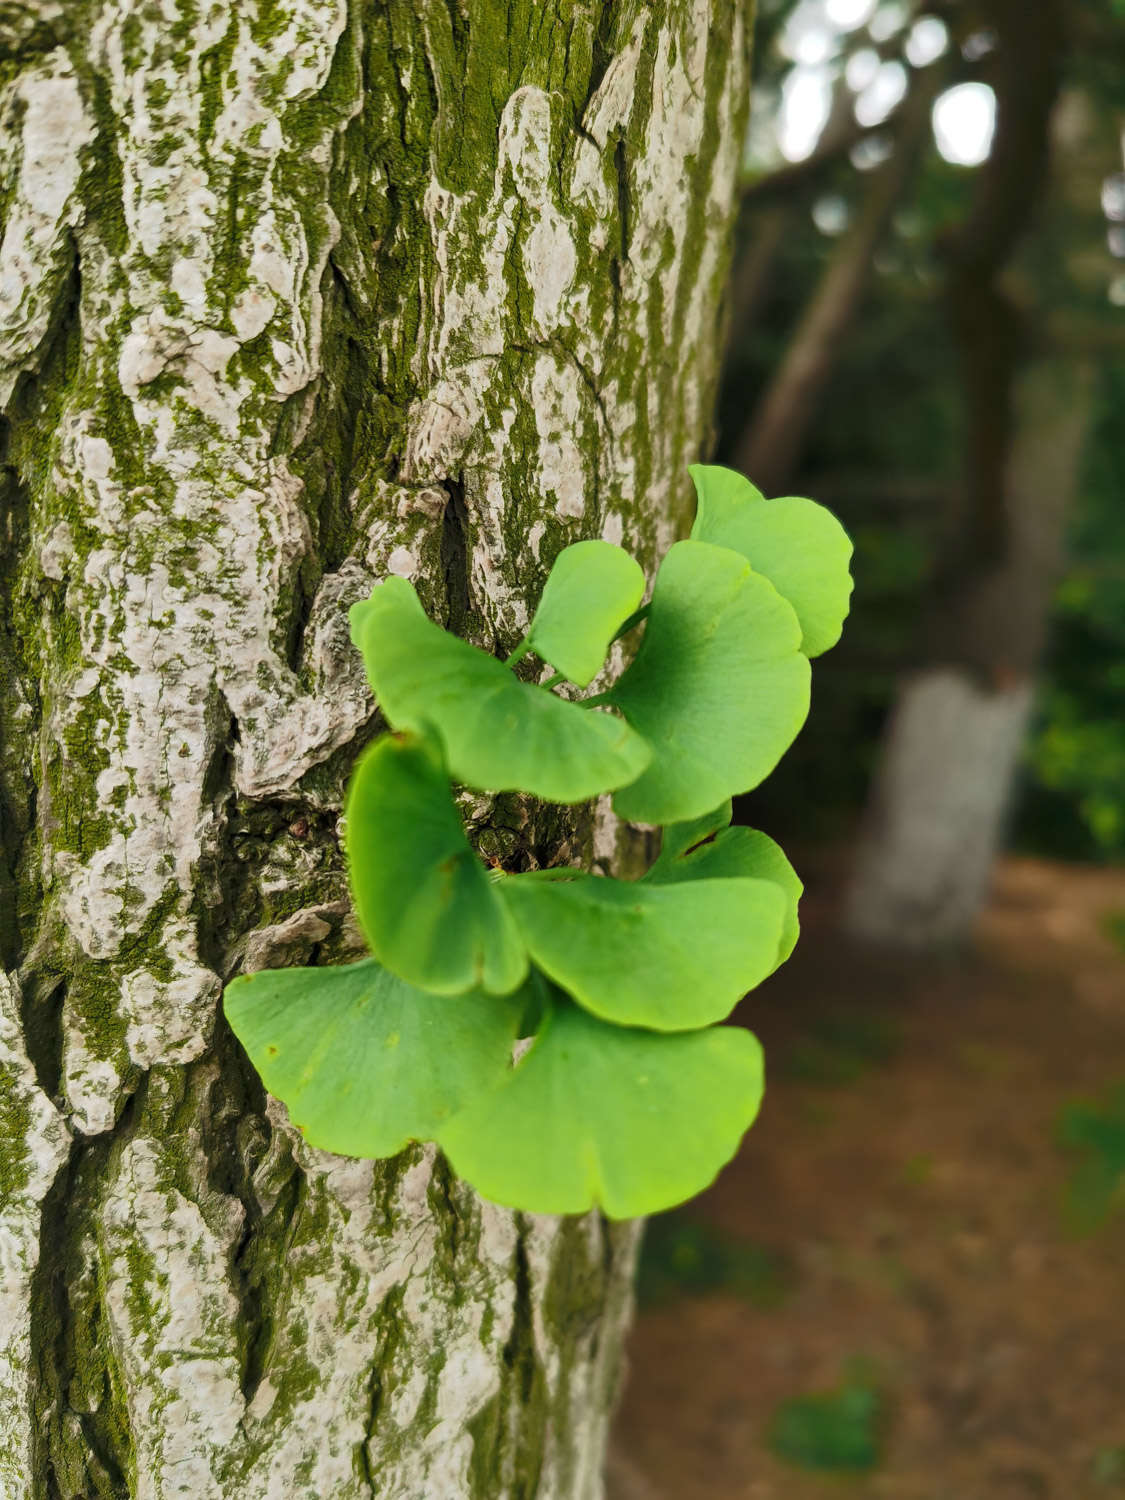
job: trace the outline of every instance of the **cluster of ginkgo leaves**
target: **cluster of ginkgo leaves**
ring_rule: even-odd
[[[647,606],[643,571],[625,550],[603,541],[579,542],[558,554],[525,639],[505,663],[432,624],[408,581],[391,576],[351,611],[352,635],[390,729],[359,758],[347,793],[345,843],[356,912],[373,957],[348,966],[273,970],[234,979],[225,995],[226,1014],[262,1077],[312,1145],[349,1156],[386,1158],[414,1140],[438,1141],[457,1172],[489,1200],[536,1213],[580,1213],[596,1205],[615,1218],[664,1210],[703,1189],[731,1156],[758,1110],[764,1085],[760,1047],[747,1030],[715,1024],[789,955],[797,939],[800,882],[782,851],[762,833],[731,825],[731,798],[765,778],[803,725],[809,702],[809,659],[838,640],[851,592],[849,539],[829,511],[805,498],[764,499],[745,478],[721,467],[693,466],[699,508],[690,539],[673,545],[661,562]],[[508,873],[488,869],[470,847],[453,797],[453,782],[491,793],[516,790],[568,805],[609,793],[622,819],[664,826],[660,855],[642,878],[626,882],[567,867]],[[553,690],[563,680],[583,690],[603,668],[613,640],[644,628],[632,662],[606,692],[566,699]],[[511,668],[532,651],[556,671],[544,684],[522,682]]]

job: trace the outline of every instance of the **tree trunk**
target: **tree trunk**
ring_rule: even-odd
[[[1007,503],[1007,541],[1004,562],[967,592],[958,611],[956,637],[945,642],[948,649],[964,643],[960,659],[931,665],[904,682],[886,738],[872,796],[867,829],[859,847],[845,920],[854,935],[889,945],[931,947],[959,941],[968,934],[982,903],[1002,833],[1033,698],[1034,674],[1043,647],[1052,593],[1063,561],[1066,518],[1077,492],[1093,401],[1093,372],[1090,365],[1056,358],[1036,363],[1017,384],[1014,411],[1015,433],[1004,486]]]
[[[688,518],[685,467],[704,445],[718,367],[720,300],[747,92],[747,17],[740,1],[246,0],[107,0],[8,11],[3,101],[4,240],[0,251],[0,391],[7,413],[0,602],[2,1068],[0,1490],[7,1500],[244,1500],[595,1496],[628,1310],[635,1229],[509,1214],[479,1201],[429,1149],[373,1166],[307,1150],[267,1099],[217,1011],[223,981],[240,968],[343,955],[353,942],[336,823],[347,770],[371,725],[371,703],[346,631],[346,606],[390,570],[413,578],[432,612],[486,647],[512,647],[552,558],[565,543],[601,533],[651,561]],[[482,840],[519,841],[518,808],[480,810]],[[627,842],[601,825],[597,852],[608,859]]]

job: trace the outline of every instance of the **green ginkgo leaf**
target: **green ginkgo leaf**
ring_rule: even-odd
[[[803,892],[803,885],[785,854],[775,842],[762,832],[742,827],[723,827],[712,836],[702,835],[705,843],[693,838],[690,843],[684,843],[682,831],[689,826],[680,824],[666,828],[660,856],[642,879],[645,883],[666,884],[677,890],[681,883],[700,879],[708,889],[715,880],[738,879],[773,883],[784,898],[783,920],[776,957],[770,972],[790,956],[799,937],[798,905]]]
[[[648,621],[636,658],[611,691],[611,699],[653,747],[653,761],[635,782],[617,792],[613,803],[620,817],[643,823],[677,822],[697,818],[730,796],[753,788],[771,771],[804,722],[809,706],[809,663],[800,650],[801,628],[792,608],[767,579],[753,571],[740,553],[694,540],[671,547],[657,575]]]
[[[575,872],[571,880],[545,880],[532,875],[507,877],[499,885],[535,964],[585,1008],[606,1021],[667,1031],[691,1030],[724,1019],[742,996],[774,970],[785,912],[785,901],[776,884],[762,880],[720,879],[671,884],[627,882]]]
[[[574,543],[559,553],[551,570],[525,641],[534,651],[576,685],[586,687],[602,667],[617,630],[639,605],[646,583],[639,563],[620,547],[599,539]]]
[[[853,545],[836,517],[823,506],[800,496],[767,500],[744,476],[721,466],[694,465],[689,468],[698,495],[698,510],[691,538],[730,548],[742,554],[756,571],[767,577],[794,608],[802,627],[802,651],[811,658],[837,643],[849,608],[853,584],[849,569]]]
[[[382,1158],[394,1155],[410,1141],[434,1139],[445,1121],[472,1099],[503,1081],[507,1073],[523,1004],[522,991],[506,997],[471,994],[444,997],[415,988],[371,960],[340,967],[281,969],[240,977],[227,986],[223,1002],[228,1019],[270,1092],[286,1104],[292,1122],[313,1146],[350,1156]]]
[[[696,818],[683,822],[670,823],[663,828],[660,852],[656,864],[666,862],[711,838],[720,831],[730,825],[733,814],[732,800],[728,798],[716,808]]]
[[[487,1198],[504,1205],[545,1214],[580,1213],[599,1205],[611,1218],[622,1219],[663,1211],[703,1190],[732,1156],[758,1111],[763,1091],[762,1051],[752,1034],[732,1026],[669,1034],[610,1025],[559,997],[527,1054],[499,1087],[477,1099],[439,1131],[438,1139],[457,1172]]]
[[[369,600],[351,607],[352,639],[363,654],[368,675],[385,717],[394,728],[419,730],[430,724],[440,733],[451,777],[467,785],[488,791],[523,790],[547,800],[568,805],[632,782],[650,760],[650,748],[624,721],[608,713],[582,708],[536,686],[521,682],[495,658],[440,629],[427,618],[413,589],[405,579],[392,577],[375,587]]]
[[[527,972],[527,954],[510,913],[466,838],[435,741],[412,735],[386,736],[375,742],[361,758],[352,777],[346,803],[346,851],[357,916],[371,950],[384,966],[421,989],[455,995],[479,986],[493,993],[508,993],[521,983]]]

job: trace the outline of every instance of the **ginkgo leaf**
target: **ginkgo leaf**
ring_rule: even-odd
[[[572,804],[624,785],[639,775],[652,756],[648,745],[622,719],[599,710],[588,710],[520,680],[493,657],[440,629],[427,618],[410,583],[394,576],[374,588],[370,599],[351,608],[352,638],[363,655],[368,675],[385,717],[394,729],[419,729],[431,724],[440,733],[451,777],[467,785],[489,791],[523,790],[549,801]]]
[[[741,997],[774,970],[786,905],[779,887],[768,881],[735,879],[691,880],[677,884],[627,882],[575,872],[571,880],[545,880],[532,875],[507,877],[499,886],[534,962],[558,985],[594,1015],[618,1024],[673,1031],[694,1029],[725,1018]]]
[[[523,1003],[522,990],[504,998],[473,993],[446,997],[417,989],[371,960],[345,966],[264,971],[235,979],[225,990],[224,1005],[228,1020],[270,1092],[286,1104],[291,1119],[311,1145],[345,1155],[375,1158],[393,1156],[412,1140],[433,1140],[441,1126],[469,1101],[503,1081],[508,1071]]]
[[[616,793],[613,804],[620,817],[643,823],[669,823],[696,818],[734,794],[749,790],[767,776],[806,720],[809,701],[809,663],[800,650],[801,629],[791,606],[736,551],[696,541],[685,541],[671,547],[657,575],[647,624],[636,658],[611,691],[610,698],[653,747],[652,762],[636,781]]]
[[[708,889],[716,879],[744,879],[773,883],[784,898],[783,919],[776,959],[770,967],[771,972],[791,955],[799,936],[798,906],[804,886],[781,848],[764,833],[744,827],[722,828],[702,842],[693,839],[694,848],[674,835],[674,831],[688,825],[671,825],[665,832],[665,841],[659,857],[642,879],[645,883],[666,884],[675,890],[684,882],[699,880]]]
[[[561,551],[555,560],[525,640],[534,651],[576,685],[586,687],[601,668],[617,630],[636,609],[644,593],[645,579],[639,564],[621,548],[601,539],[577,542]]]
[[[728,798],[716,808],[696,818],[683,822],[670,823],[663,828],[660,852],[656,863],[665,862],[712,837],[721,830],[729,827],[733,814],[732,800]]]
[[[811,658],[837,643],[849,608],[853,584],[849,569],[853,545],[835,515],[819,504],[803,497],[765,498],[744,476],[720,466],[692,465],[689,470],[698,495],[698,513],[690,535],[697,540],[730,548],[742,554],[756,571],[766,576],[794,608],[802,627],[802,651]]]
[[[374,743],[358,762],[347,795],[345,843],[357,916],[372,952],[386,967],[416,986],[442,994],[458,994],[478,986],[495,993],[509,992],[522,982],[527,972],[526,950],[507,908],[466,838],[435,743],[414,735],[385,736]]]
[[[560,996],[527,1054],[498,1088],[477,1098],[440,1130],[438,1140],[458,1173],[488,1199],[507,1206],[544,1214],[580,1213],[599,1205],[612,1219],[628,1218],[663,1211],[703,1190],[732,1155],[758,1111],[763,1091],[762,1051],[752,1034],[730,1026],[673,1034],[608,1025]]]

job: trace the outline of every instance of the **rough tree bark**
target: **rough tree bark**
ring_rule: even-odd
[[[235,969],[343,955],[352,943],[336,820],[349,763],[372,728],[372,706],[346,636],[345,607],[390,570],[413,578],[432,611],[485,646],[512,647],[553,554],[568,541],[601,533],[650,561],[688,519],[684,471],[705,442],[720,347],[718,321],[747,91],[748,18],[741,0],[245,0],[92,0],[75,3],[4,7],[0,391],[6,409],[0,605],[0,1106],[0,1492],[9,1500],[559,1497],[598,1496],[605,1434],[628,1313],[635,1230],[512,1215],[481,1203],[427,1150],[374,1166],[307,1151],[264,1095],[217,1012],[222,983]],[[607,860],[625,843],[609,825],[535,826],[511,799],[476,807],[481,843],[499,851],[583,841]]]

